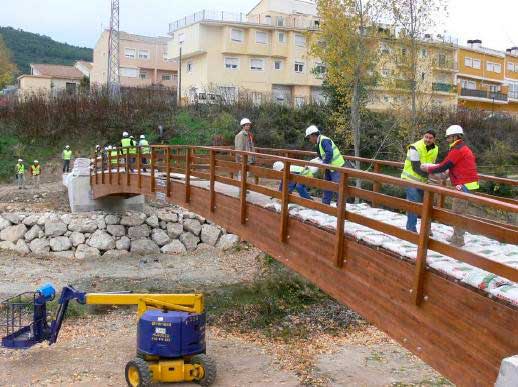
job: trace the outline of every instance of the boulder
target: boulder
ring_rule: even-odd
[[[23,224],[24,224],[29,227],[31,227],[37,224],[39,219],[39,215],[33,214],[31,215],[30,215],[25,218],[24,217]],[[0,227],[1,229],[1,225]]]
[[[201,224],[199,220],[195,219],[188,219],[184,220],[183,225],[184,230],[190,232],[196,236],[200,235],[201,229]]]
[[[92,233],[96,231],[97,229],[97,224],[94,220],[90,219],[82,218],[73,218],[68,226],[68,229],[73,232],[88,233]]]
[[[3,213],[2,216],[3,218],[16,225],[20,223],[21,221],[21,219],[19,215],[15,213]]]
[[[166,229],[167,225],[167,222],[161,221],[160,220],[159,225],[161,229]]]
[[[14,251],[16,250],[16,246],[13,242],[9,241],[3,241],[1,242],[0,243],[0,250],[9,250]]]
[[[166,245],[161,248],[161,252],[165,254],[181,254],[186,252],[187,251],[184,245],[181,241],[177,240],[173,240],[172,242]]]
[[[101,256],[105,257],[114,258],[118,258],[129,255],[129,252],[125,250],[108,250]]]
[[[144,238],[148,238],[150,234],[150,230],[149,226],[145,224],[142,224],[138,226],[133,226],[128,228],[128,237],[132,240],[140,239]]]
[[[49,242],[51,250],[57,252],[63,251],[70,250],[72,246],[70,239],[64,236],[58,236],[60,237],[51,238]]]
[[[73,233],[72,232],[68,230],[69,231],[65,232],[64,236],[69,237],[71,237],[69,236]]]
[[[167,210],[162,209],[157,212],[157,216],[161,221],[170,222],[177,222],[178,220],[178,215],[175,213],[167,211]]]
[[[129,238],[125,236],[124,236],[117,240],[116,243],[116,249],[119,250],[129,250],[131,242]]]
[[[39,239],[39,238],[31,241],[29,245],[31,251],[36,254],[45,254],[49,252],[50,250],[50,246],[48,240],[44,239]]]
[[[180,236],[183,232],[183,225],[178,223],[168,223],[167,226],[167,230],[168,236],[172,239],[176,239],[180,237]]]
[[[23,224],[20,224],[16,225],[10,226],[0,231],[0,239],[5,241],[9,241],[14,243],[18,240],[22,238],[24,238],[24,236],[27,231],[27,227]]]
[[[10,222],[2,217],[0,217],[0,231],[10,226],[11,224]]]
[[[82,244],[78,246],[75,252],[75,258],[78,259],[84,259],[90,257],[96,257],[100,256],[100,253],[98,249],[87,245],[86,244]]]
[[[151,227],[156,228],[160,227],[159,226],[159,220],[157,216],[156,215],[152,215],[146,219],[145,223]]]
[[[18,254],[22,255],[26,255],[30,253],[30,249],[26,241],[22,239],[19,239],[16,244],[15,249]]]
[[[60,218],[62,222],[66,224],[67,225],[69,225],[73,218],[71,214],[62,214]]]
[[[200,240],[199,238],[191,233],[187,232],[185,232],[180,236],[180,240],[184,245],[186,247],[187,251],[191,251],[195,250]]]
[[[156,242],[159,246],[162,246],[170,242],[170,238],[168,235],[164,230],[160,229],[153,229],[151,236],[152,240]]]
[[[73,246],[76,247],[81,244],[84,244],[85,240],[85,236],[81,233],[77,232],[72,232],[69,237],[70,240]]]
[[[221,230],[215,226],[204,224],[203,226],[202,224],[201,236],[201,240],[202,242],[212,246],[215,246],[221,234]]]
[[[160,253],[160,249],[158,245],[153,241],[148,239],[138,239],[136,240],[132,240],[131,243],[131,253],[140,254],[144,255],[147,254],[156,254]]]
[[[115,249],[115,241],[111,235],[106,232],[102,230],[96,230],[91,236],[87,242],[87,245],[96,249],[105,251],[108,250]]]
[[[105,216],[105,223],[108,225],[114,225],[119,224],[120,220],[120,217],[116,215],[110,214]]]
[[[96,219],[97,227],[99,230],[103,230],[106,229],[107,225],[105,221],[104,216],[100,216]]]
[[[144,219],[143,217],[136,214],[130,214],[132,215],[127,215],[122,217],[120,221],[120,224],[126,226],[132,227],[134,226],[138,226],[143,224],[146,218],[144,214],[140,214],[140,215],[144,215]]]
[[[64,235],[67,230],[67,225],[61,221],[56,221],[48,220],[45,224],[44,229],[45,227],[45,234],[46,236],[55,237]]]
[[[25,240],[28,242],[30,242],[36,238],[39,238],[40,233],[42,233],[41,227],[36,224],[37,225],[32,226],[26,233],[25,236]]]
[[[240,241],[240,237],[234,234],[226,234],[222,236],[221,237],[216,245],[217,248],[225,251],[230,249],[238,245]]]
[[[125,232],[125,227],[121,225],[115,225],[109,224],[107,227],[107,232],[111,234],[112,236],[116,237],[120,237],[125,235],[126,231]]]
[[[201,243],[197,245],[196,250],[197,251],[212,251],[216,249],[213,245],[210,245],[205,243]]]

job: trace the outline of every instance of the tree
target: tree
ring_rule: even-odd
[[[378,55],[378,42],[376,36],[377,24],[381,19],[383,8],[380,0],[317,0],[317,6],[319,15],[321,19],[320,28],[318,32],[311,36],[310,54],[321,59],[325,67],[324,83],[334,91],[333,96],[339,104],[335,121],[339,123],[348,125],[352,133],[355,156],[360,157],[361,121],[361,111],[365,108],[366,100],[366,88],[375,84],[377,77],[376,67]],[[355,167],[359,168],[361,163],[357,162]]]
[[[417,114],[417,99],[420,92],[420,83],[422,79],[419,75],[419,49],[422,48],[425,34],[430,33],[432,29],[436,29],[438,24],[444,17],[447,9],[445,0],[389,0],[391,5],[393,21],[396,28],[399,31],[397,43],[400,48],[397,58],[399,62],[399,75],[405,84],[405,88],[409,88],[411,101],[411,134],[412,138],[416,138]]]
[[[11,54],[4,41],[0,34],[0,89],[2,89],[13,81],[14,77],[14,73],[16,72],[16,66],[12,63],[11,58]]]

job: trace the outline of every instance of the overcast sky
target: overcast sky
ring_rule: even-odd
[[[94,47],[101,30],[109,25],[110,0],[0,0],[0,26],[9,26],[47,35],[58,41],[83,46]],[[484,46],[501,50],[518,45],[518,0],[449,0],[449,17],[444,23],[438,22],[447,33],[459,39],[459,43],[465,44],[466,39],[482,38]],[[168,34],[168,23],[202,9],[213,9],[234,12],[248,12],[259,0],[191,0],[187,1],[173,0],[120,0],[121,30],[132,33],[154,36]]]

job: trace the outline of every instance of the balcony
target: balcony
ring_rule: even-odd
[[[446,59],[437,57],[432,59],[432,67],[436,69],[450,71],[456,71],[458,70],[458,66],[457,62],[451,59]]]
[[[414,87],[413,86],[414,82],[411,80],[395,80],[395,86],[397,89],[410,90]]]
[[[436,83],[432,83],[432,90],[437,92],[454,93],[455,91],[455,86],[451,84],[446,83],[434,82]]]
[[[460,95],[465,97],[469,97],[485,99],[494,101],[503,102],[508,102],[508,95],[500,92],[492,92],[487,90],[471,89],[461,88],[461,92]]]
[[[518,91],[510,91],[509,94],[509,98],[511,99],[518,100]]]

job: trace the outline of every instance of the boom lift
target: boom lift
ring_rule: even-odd
[[[140,294],[128,292],[114,293],[87,293],[79,291],[70,285],[63,288],[59,300],[59,306],[54,319],[49,323],[47,313],[47,303],[53,300],[57,294],[52,284],[45,284],[34,292],[27,292],[3,301],[0,305],[0,311],[5,317],[3,326],[5,330],[1,342],[3,347],[14,349],[27,349],[38,343],[46,341],[51,345],[56,342],[70,301],[76,300],[79,304],[102,305],[137,305],[137,344],[136,357],[127,363],[125,370],[126,381],[130,387],[144,387],[157,382],[175,382],[192,381],[204,386],[212,385],[216,376],[216,366],[214,361],[206,355],[204,302],[202,294]]]

